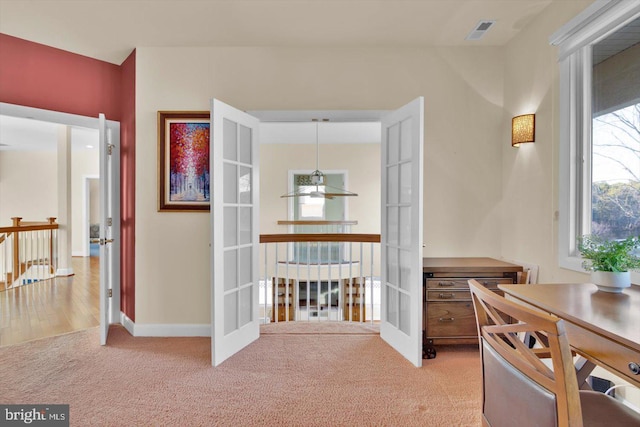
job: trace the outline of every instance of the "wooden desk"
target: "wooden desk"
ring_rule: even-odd
[[[598,291],[595,285],[588,283],[572,284],[506,285],[498,285],[506,294],[565,320],[565,325],[570,345],[577,353],[593,363],[609,370],[632,384],[640,387],[640,375],[632,372],[632,362],[640,366],[640,286],[632,286],[626,289],[620,295]]]

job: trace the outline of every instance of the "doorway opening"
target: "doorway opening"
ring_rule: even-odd
[[[9,104],[0,103],[0,114],[2,141],[13,141],[20,146],[10,148],[8,143],[0,146],[0,156],[4,156],[5,163],[20,157],[33,164],[32,168],[28,168],[24,171],[41,183],[30,184],[16,175],[21,172],[15,168],[0,168],[0,191],[3,195],[3,201],[15,194],[17,203],[3,203],[0,209],[0,227],[6,216],[20,216],[29,220],[43,212],[48,216],[57,217],[59,189],[55,186],[59,167],[57,159],[59,128],[67,128],[71,162],[67,171],[70,180],[69,189],[63,197],[70,199],[71,213],[63,226],[72,231],[62,244],[59,238],[56,247],[57,257],[64,250],[67,255],[67,265],[57,273],[72,274],[36,282],[0,294],[3,307],[7,301],[11,301],[10,318],[4,317],[0,322],[10,321],[11,327],[0,326],[11,333],[3,334],[0,345],[11,344],[97,326],[100,322],[95,313],[100,310],[100,277],[99,270],[103,264],[99,256],[92,256],[92,236],[91,225],[96,223],[95,213],[99,212],[100,204],[94,199],[101,182],[101,175],[99,169],[99,118],[88,117]],[[119,255],[111,269],[118,272],[112,276],[118,280],[112,291],[118,302],[106,310],[110,323],[119,320]],[[33,297],[43,298],[35,304],[40,307],[48,307],[46,319],[35,322],[40,326],[33,328],[34,320],[27,316],[29,311],[21,307],[26,304],[34,304]],[[28,199],[42,186],[53,196],[45,203]],[[46,158],[51,178],[44,177],[35,162],[42,157]],[[31,136],[30,127],[36,128],[37,136]],[[16,126],[20,126],[18,132],[22,139],[16,140]],[[110,126],[119,128],[119,123],[110,121]],[[69,312],[75,313],[71,322],[68,317]],[[34,167],[40,171],[37,175],[32,172]],[[7,183],[13,187],[9,190],[5,187]],[[113,219],[119,225],[119,216]],[[7,132],[13,136],[6,138]],[[53,188],[46,187],[52,183]]]

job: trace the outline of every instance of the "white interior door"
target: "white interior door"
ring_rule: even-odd
[[[259,337],[258,303],[259,257],[259,234],[258,230],[259,206],[259,153],[258,136],[259,120],[214,98],[211,103],[211,125],[210,162],[212,175],[211,232],[212,249],[211,254],[212,366],[218,365]]]
[[[120,249],[119,168],[119,123],[106,120],[104,114],[99,114],[99,147],[100,205],[100,232],[99,236],[100,248],[100,337],[101,345],[106,345],[109,325],[118,319],[120,308]]]
[[[382,118],[382,182],[382,232],[381,237],[382,275],[381,322],[380,334],[382,338],[416,366],[422,366],[422,252],[423,230],[423,121],[424,99],[420,97],[410,103]]]

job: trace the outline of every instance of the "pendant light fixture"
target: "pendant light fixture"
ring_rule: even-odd
[[[310,196],[312,198],[319,198],[332,199],[336,197],[356,196],[359,194],[348,191],[348,190],[328,185],[325,181],[325,176],[323,172],[319,170],[319,122],[315,119],[316,125],[316,170],[311,173],[308,177],[310,185],[306,186],[308,188],[302,189],[299,188],[290,193],[282,195],[281,198]]]

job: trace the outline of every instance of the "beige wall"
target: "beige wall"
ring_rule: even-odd
[[[358,221],[358,225],[351,228],[354,233],[380,233],[380,158],[380,144],[321,144],[320,149],[320,167],[321,171],[336,170],[343,170],[348,172],[348,190],[357,193],[359,197],[346,197],[349,215],[347,219]],[[309,144],[265,144],[260,146],[260,212],[260,233],[287,233],[287,226],[277,226],[277,220],[288,220],[288,198],[280,198],[281,195],[288,193],[288,173],[289,169],[314,170],[316,166],[316,146]]]
[[[538,282],[585,281],[587,275],[559,268],[557,247],[558,211],[558,175],[559,131],[559,71],[556,48],[549,45],[548,39],[551,34],[589,5],[593,1],[566,1],[553,3],[507,46],[505,61],[505,104],[503,134],[501,139],[502,153],[502,180],[503,196],[501,216],[502,255],[506,258],[533,263],[540,266]],[[522,144],[519,149],[510,147],[510,122],[514,115],[536,112],[536,141],[532,144]]]
[[[420,95],[425,96],[425,256],[475,255],[500,256],[501,147],[504,48],[426,48],[422,49],[360,48],[137,48],[136,106],[136,323],[210,323],[209,244],[209,215],[204,213],[157,213],[157,110],[207,110],[212,96],[245,110],[287,110],[396,109]],[[261,226],[268,228],[270,223],[286,214],[286,206],[279,200],[262,193]],[[294,168],[305,168],[294,155],[280,157]],[[378,162],[367,166],[373,175],[379,167]],[[362,168],[365,163],[342,156]],[[264,148],[265,156],[279,147]],[[350,187],[356,185],[350,172]]]
[[[56,151],[0,151],[0,225],[5,226],[11,225],[11,217],[21,217],[26,221],[45,221],[47,217],[57,217],[57,156]]]
[[[47,217],[57,217],[58,206],[57,187],[57,154],[55,150],[46,151],[0,151],[0,225],[7,226],[11,224],[11,217],[20,216],[26,221],[45,221]],[[82,252],[82,234],[83,182],[85,175],[98,176],[98,150],[72,150],[71,176],[72,202],[72,254]]]

